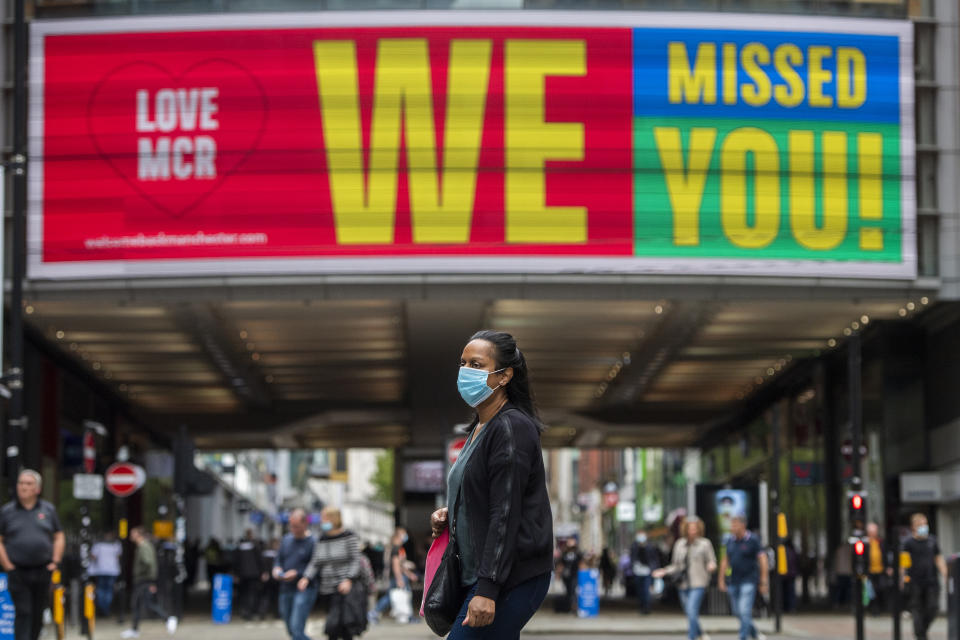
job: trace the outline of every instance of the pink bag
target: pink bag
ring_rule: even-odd
[[[449,531],[446,527],[438,538],[433,541],[427,555],[425,569],[423,591],[424,595],[426,595],[439,567],[445,551],[449,543]],[[424,617],[424,603],[426,598],[424,597],[421,603],[420,616]]]

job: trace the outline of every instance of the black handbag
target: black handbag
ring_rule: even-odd
[[[456,540],[456,512],[461,495],[458,490],[453,513],[448,515],[450,523],[450,535],[448,544],[429,589],[424,595],[424,619],[432,631],[439,636],[446,636],[451,629],[463,604],[464,590],[461,584],[461,566]]]

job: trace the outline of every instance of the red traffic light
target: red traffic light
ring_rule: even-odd
[[[863,556],[865,549],[865,543],[861,540],[857,540],[854,544],[854,551],[855,555],[859,556]]]
[[[851,504],[854,510],[858,510],[862,509],[863,505],[863,499],[862,495],[858,494],[854,494],[851,499]]]

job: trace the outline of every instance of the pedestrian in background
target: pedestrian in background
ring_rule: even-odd
[[[705,591],[712,579],[712,575],[717,569],[716,556],[711,542],[704,537],[704,522],[700,519],[693,516],[686,518],[681,533],[685,534],[674,545],[670,564],[653,572],[653,577],[658,578],[673,577],[676,582],[683,609],[688,621],[688,640],[709,640],[709,636],[703,632],[699,622],[699,614]]]
[[[0,564],[8,575],[8,589],[15,608],[14,636],[16,640],[38,640],[42,627],[42,615],[48,601],[52,572],[58,568],[63,558],[66,542],[56,511],[52,504],[40,498],[43,477],[37,472],[26,468],[18,476],[15,499],[0,508]]]
[[[576,596],[580,565],[583,561],[583,555],[579,548],[575,538],[571,537],[566,540],[556,569],[558,578],[564,586],[564,598],[558,611],[565,613],[577,613],[577,601]]]
[[[636,534],[630,549],[631,572],[634,577],[636,593],[641,614],[648,615],[651,610],[651,585],[654,571],[659,568],[659,550],[649,542],[648,533],[644,530],[640,530]]]
[[[92,546],[90,554],[91,562],[89,569],[89,575],[95,579],[95,600],[97,609],[102,616],[109,616],[114,596],[115,583],[121,572],[120,561],[122,554],[122,545],[112,530],[105,532],[102,538]]]
[[[265,568],[263,564],[263,550],[260,541],[256,539],[253,530],[248,528],[237,547],[236,554],[236,572],[238,580],[239,611],[244,620],[251,620],[259,609],[259,602],[264,575],[268,574],[270,568]]]
[[[611,589],[617,574],[617,567],[612,552],[608,547],[604,547],[602,551],[599,563],[599,567],[602,578],[604,591],[604,596],[609,597]]]
[[[215,574],[224,573],[224,568],[222,562],[223,555],[220,543],[218,539],[211,537],[208,542],[204,550],[204,557],[208,581],[212,586]]]
[[[526,360],[512,336],[504,332],[482,331],[474,334],[461,353],[457,387],[463,400],[477,411],[467,435],[467,442],[447,476],[447,507],[431,514],[431,529],[436,536],[448,525],[455,533],[455,543],[461,559],[461,584],[465,595],[448,640],[514,640],[543,602],[549,587],[552,564],[552,513],[547,489],[540,437],[542,428],[533,400]]]
[[[905,577],[908,582],[909,606],[913,622],[916,640],[927,640],[927,633],[939,610],[940,576],[947,580],[947,567],[936,539],[930,532],[929,524],[926,516],[917,512],[911,518],[912,535],[902,544],[902,550],[910,555],[910,563]]]
[[[280,539],[273,538],[268,545],[264,546],[262,554],[262,566],[266,568],[266,573],[261,576],[262,584],[262,595],[258,612],[259,618],[262,619],[266,616],[268,612],[274,617],[278,617],[278,611],[277,606],[279,591],[279,584],[272,574],[272,569],[275,565],[280,545]]]
[[[719,590],[728,592],[732,613],[740,620],[739,640],[754,638],[758,640],[765,640],[765,635],[759,632],[754,625],[752,616],[757,591],[766,596],[769,592],[768,557],[758,537],[747,529],[746,516],[742,514],[735,514],[731,520],[731,534],[725,545],[725,555],[721,563],[719,578]],[[727,569],[731,571],[727,577]]]
[[[295,509],[290,515],[288,523],[289,531],[283,538],[278,552],[272,574],[279,584],[278,604],[280,615],[292,640],[310,640],[304,631],[306,623],[317,597],[317,585],[310,579],[303,589],[298,588],[298,582],[303,576],[313,554],[315,540],[308,530],[306,513],[301,509]]]
[[[402,527],[397,527],[392,535],[387,568],[389,579],[389,586],[387,592],[380,598],[375,607],[368,615],[369,621],[374,624],[379,623],[380,616],[391,606],[390,591],[394,589],[402,589],[406,591],[411,591],[411,584],[418,577],[406,567],[407,556],[405,546],[409,539],[406,529]]]
[[[888,593],[893,573],[893,569],[888,559],[888,552],[885,543],[879,536],[879,526],[874,522],[870,522],[867,526],[867,538],[868,578],[872,587],[873,597],[870,602],[870,610],[873,615],[878,615],[886,610]]]
[[[311,559],[297,585],[298,590],[304,591],[315,578],[318,592],[328,603],[328,613],[326,617],[325,632],[329,640],[352,640],[366,628],[366,594],[361,572],[359,539],[354,533],[345,529],[339,509],[326,506],[321,513],[321,524],[322,536],[316,541]]]
[[[132,618],[132,624],[130,628],[121,633],[121,637],[126,639],[139,637],[139,623],[145,609],[151,611],[160,618],[166,620],[166,626],[168,633],[172,635],[177,630],[177,618],[169,616],[157,599],[158,589],[157,583],[158,573],[158,562],[155,548],[146,535],[145,530],[141,527],[134,527],[130,533],[131,540],[136,546],[134,558],[132,577],[133,585]]]

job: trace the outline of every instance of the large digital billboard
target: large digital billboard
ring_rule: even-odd
[[[434,12],[284,14],[35,22],[32,33],[30,148],[30,277],[40,278],[279,273],[659,273],[914,278],[915,239],[912,29],[907,22],[752,15],[676,13],[438,11]]]

